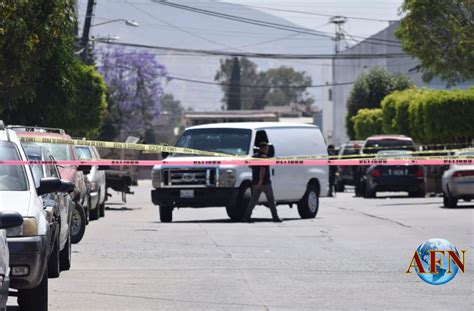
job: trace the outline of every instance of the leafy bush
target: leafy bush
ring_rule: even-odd
[[[381,134],[383,129],[383,120],[382,109],[377,108],[375,109],[360,109],[356,115],[352,117],[352,121],[354,124],[355,137],[359,140],[363,140],[372,135]]]
[[[388,134],[404,134],[412,137],[416,140],[423,143],[467,142],[474,137],[474,88],[467,90],[439,90],[417,89],[413,89],[398,92],[394,92],[384,98],[382,104],[383,126],[383,131]]]

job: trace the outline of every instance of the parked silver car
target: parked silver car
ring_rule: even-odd
[[[71,263],[71,238],[70,231],[73,211],[75,207],[72,199],[69,193],[74,192],[75,185],[71,182],[63,181],[62,182],[65,188],[58,192],[44,194],[42,197],[44,207],[47,211],[50,218],[51,231],[54,239],[53,243],[54,247],[50,256],[48,266],[48,274],[50,278],[54,278],[59,277],[60,271],[69,270]],[[56,161],[51,153],[45,148],[33,143],[21,143],[29,160],[38,161]],[[55,165],[44,165],[36,164],[30,166],[32,170],[34,179],[37,187],[39,186],[41,179],[51,177],[60,179],[61,177],[58,167]]]
[[[443,197],[443,202],[445,207],[453,208],[457,207],[458,200],[470,201],[470,200],[474,199],[474,165],[466,165],[462,164],[460,165],[452,164],[448,170],[444,172],[442,179]],[[465,158],[470,158],[474,159],[474,149],[466,149],[456,153],[456,155]]]
[[[9,252],[8,246],[6,238],[6,229],[23,225],[23,217],[19,213],[15,212],[0,212],[0,310],[5,310],[8,298],[8,294],[10,282]]]
[[[91,167],[89,172],[83,172],[86,174],[87,180],[90,186],[90,196],[91,200],[89,216],[91,220],[96,220],[100,217],[105,217],[106,184],[106,179],[104,169],[108,167],[95,165]],[[100,156],[96,148],[92,146],[75,146],[76,152],[80,160],[101,160]]]

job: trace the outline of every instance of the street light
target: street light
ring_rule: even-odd
[[[139,27],[139,23],[133,20],[123,19],[113,19],[115,20],[111,20],[95,24],[90,26],[91,27],[101,26],[102,25],[117,22],[123,22],[128,26],[135,27]]]

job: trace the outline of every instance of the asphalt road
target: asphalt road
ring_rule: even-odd
[[[105,218],[91,223],[82,242],[73,247],[72,270],[62,273],[60,279],[50,280],[49,297],[51,310],[258,310],[403,309],[473,310],[474,274],[474,204],[468,204],[454,210],[442,208],[442,198],[408,199],[403,193],[371,199],[355,198],[352,192],[338,194],[336,198],[322,198],[317,219],[301,220],[295,208],[279,207],[280,216],[286,221],[280,224],[270,222],[270,211],[264,207],[258,207],[253,215],[258,218],[255,223],[230,223],[223,208],[201,209],[180,209],[174,213],[175,223],[165,224],[159,223],[158,208],[152,205],[150,197],[151,183],[143,180],[124,206],[113,199],[109,203]],[[458,249],[466,249],[466,272],[445,285],[435,286],[426,284],[415,274],[405,274],[413,253],[420,243],[434,237],[444,238],[455,244]]]

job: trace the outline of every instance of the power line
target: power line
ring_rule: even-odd
[[[316,36],[325,37],[333,40],[335,39],[333,35],[329,33],[319,31],[315,31],[311,29],[299,27],[290,26],[282,24],[264,21],[242,17],[198,8],[160,0],[152,0],[154,3],[179,9],[207,15],[211,16],[235,21],[250,24],[256,25],[264,27],[277,29],[311,35]],[[373,44],[381,43],[385,43],[382,45],[387,45],[386,43],[393,43],[398,45],[395,47],[400,47],[399,43],[398,41],[381,39],[377,38],[371,38],[359,37],[362,39],[366,39],[371,40]]]
[[[257,88],[264,89],[266,88],[293,89],[320,88],[327,87],[347,85],[351,85],[355,82],[347,82],[343,83],[326,84],[308,85],[293,86],[289,85],[255,85],[243,84],[235,85],[241,88]],[[193,83],[203,84],[210,85],[227,86],[231,86],[231,84],[225,83],[214,82],[201,80],[184,78],[172,76],[167,76],[167,79]]]
[[[401,53],[389,53],[367,54],[336,54],[338,55],[330,54],[289,54],[267,53],[257,53],[247,52],[229,51],[207,50],[182,48],[178,48],[131,43],[119,42],[101,42],[101,43],[114,46],[118,46],[151,49],[190,54],[205,56],[217,56],[240,57],[254,58],[275,59],[369,59],[392,58],[407,58],[412,56]]]
[[[312,12],[295,10],[281,9],[262,6],[244,5],[245,6],[251,8],[256,8],[263,9],[271,11],[275,11],[291,13],[295,13],[299,14],[315,16],[330,17],[334,16],[336,14],[327,14]],[[343,16],[349,19],[360,20],[368,21],[387,22],[392,22],[392,20],[380,19],[371,18],[359,17],[351,16],[347,16]],[[229,3],[228,4],[234,5],[238,5],[240,4]]]

